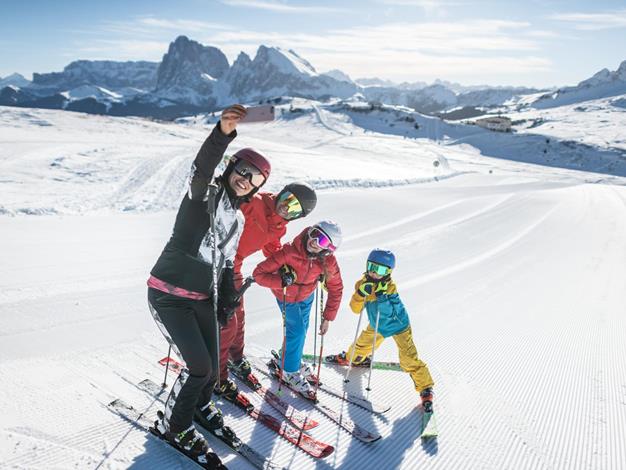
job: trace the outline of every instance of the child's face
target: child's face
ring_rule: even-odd
[[[368,271],[368,275],[371,279],[378,280],[382,279],[384,277],[381,275],[377,274],[377,273],[372,271]]]

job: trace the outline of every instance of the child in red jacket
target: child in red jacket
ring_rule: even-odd
[[[295,182],[286,185],[278,194],[268,193],[258,193],[246,203],[242,204],[241,209],[245,218],[245,224],[234,261],[234,275],[236,288],[241,289],[243,278],[241,270],[244,259],[260,250],[267,257],[281,248],[281,239],[286,232],[288,222],[305,217],[312,212],[316,205],[317,199],[314,189],[308,184],[301,182]],[[228,362],[230,358],[234,373],[245,380],[254,381],[250,364],[244,355],[244,336],[245,314],[242,297],[241,304],[236,308],[235,314],[221,330],[220,343],[220,384],[215,392],[230,400],[234,400],[238,392],[237,384],[228,378]]]
[[[252,274],[258,285],[271,288],[283,313],[286,330],[284,349],[282,378],[290,386],[306,397],[315,399],[313,390],[303,372],[310,375],[310,370],[300,364],[308,327],[310,310],[314,299],[314,291],[322,275],[328,292],[328,299],[323,312],[319,334],[324,335],[328,330],[330,321],[335,319],[341,301],[343,286],[341,275],[334,253],[343,239],[338,225],[330,221],[323,221],[306,229],[292,241],[257,266]]]

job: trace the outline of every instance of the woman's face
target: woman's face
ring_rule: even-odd
[[[235,171],[232,171],[228,179],[228,183],[229,185],[235,193],[237,197],[242,197],[250,193],[255,188],[250,182],[248,178],[240,175]]]

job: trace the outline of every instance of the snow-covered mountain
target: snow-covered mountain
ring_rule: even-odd
[[[157,96],[177,102],[196,105],[215,106],[215,87],[218,80],[225,76],[229,69],[229,64],[227,58],[221,50],[215,47],[205,46],[184,36],[179,36],[175,41],[171,43],[168,50],[159,66],[157,74],[156,92]]]
[[[375,78],[353,80],[339,69],[319,74],[313,65],[293,50],[260,45],[253,59],[242,51],[231,66],[222,51],[215,47],[203,45],[184,36],[180,36],[171,43],[161,63],[146,62],[74,61],[61,72],[34,74],[32,84],[17,74],[0,81],[0,105],[65,109],[117,115],[136,115],[169,119],[217,110],[233,102],[255,103],[283,96],[322,100],[333,98],[344,99],[359,95],[369,102],[411,107],[420,113],[437,114],[460,108],[479,108],[482,113],[487,108],[507,106],[525,107],[535,101],[535,107],[549,107],[601,96],[612,96],[626,92],[626,61],[615,73],[604,70],[575,87],[563,89],[548,95],[542,90],[514,87],[465,86],[455,83],[439,80],[429,85],[421,81],[397,84]]]
[[[626,59],[620,65],[616,71],[610,71],[606,68],[601,70],[588,79],[581,81],[577,86],[561,88],[553,93],[541,95],[531,106],[541,109],[572,104],[581,102],[591,100],[626,94]]]
[[[19,73],[15,73],[0,79],[0,89],[8,86],[12,86],[20,88],[21,87],[27,87],[32,83]]]
[[[158,63],[143,61],[129,61],[125,62],[80,60],[73,62],[66,66],[62,72],[44,73],[33,73],[33,80],[34,90],[40,89],[47,92],[51,91],[58,92],[85,85],[92,85],[114,90],[118,88],[127,87],[142,89],[148,91],[154,89],[156,84]]]
[[[324,73],[324,75],[328,76],[336,80],[345,82],[350,83],[354,83],[354,82],[349,76],[349,75],[340,70],[336,69],[334,69]]]
[[[253,61],[245,54],[240,54],[230,71],[227,78],[231,96],[243,101],[249,101],[284,95],[314,98],[333,97],[345,98],[354,94],[357,90],[357,86],[352,83],[338,80],[328,75],[318,74],[314,67],[294,51],[275,47],[260,46]]]

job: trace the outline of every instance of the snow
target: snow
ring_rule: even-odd
[[[533,135],[497,134],[419,117],[421,135],[394,134],[380,114],[345,113],[316,102],[294,100],[300,114],[279,106],[279,118],[273,123],[242,125],[230,152],[248,145],[270,156],[274,169],[268,189],[279,190],[286,182],[304,178],[320,188],[318,206],[310,218],[290,223],[287,240],[318,219],[333,218],[341,224],[345,240],[337,254],[346,286],[343,305],[325,340],[325,353],[343,351],[353,339],[358,317],[347,310],[350,288],[362,272],[367,253],[376,246],[392,249],[399,259],[394,277],[409,312],[417,349],[434,376],[440,438],[426,444],[415,438],[419,425],[418,398],[406,373],[374,371],[372,398],[393,404],[382,418],[350,406],[342,411],[359,424],[382,434],[382,441],[368,445],[355,441],[308,405],[286,393],[286,399],[321,423],[310,434],[336,447],[335,453],[318,463],[226,404],[226,419],[242,438],[288,468],[475,468],[618,469],[626,467],[626,342],[622,341],[626,325],[626,179],[598,164],[592,157],[618,145],[623,109],[596,102],[591,113],[564,108],[550,116],[556,130],[537,126]],[[0,373],[4,379],[0,403],[0,468],[193,468],[188,461],[112,414],[105,405],[117,396],[153,414],[160,406],[134,385],[148,376],[160,384],[163,372],[157,362],[168,347],[147,312],[144,281],[170,233],[189,164],[209,129],[200,117],[176,124],[53,111],[1,107],[0,116],[0,260]],[[266,355],[281,342],[280,314],[271,293],[254,285],[247,293],[246,339],[249,354]],[[564,128],[585,137],[580,169],[570,169],[570,155],[556,152],[550,167],[523,160],[533,139],[570,139]],[[215,448],[230,468],[249,469],[248,463],[219,445]],[[381,360],[396,360],[395,344],[389,338],[375,355]],[[367,382],[367,371],[357,369],[349,386],[354,392]],[[326,366],[321,373],[326,382],[340,386],[342,376]],[[244,264],[247,273],[262,257],[256,254]],[[322,394],[324,402],[339,409],[339,401]],[[620,148],[604,157],[619,161]],[[313,337],[310,333],[305,350],[313,351]],[[603,112],[610,125],[600,126]],[[598,135],[611,143],[603,147]]]

